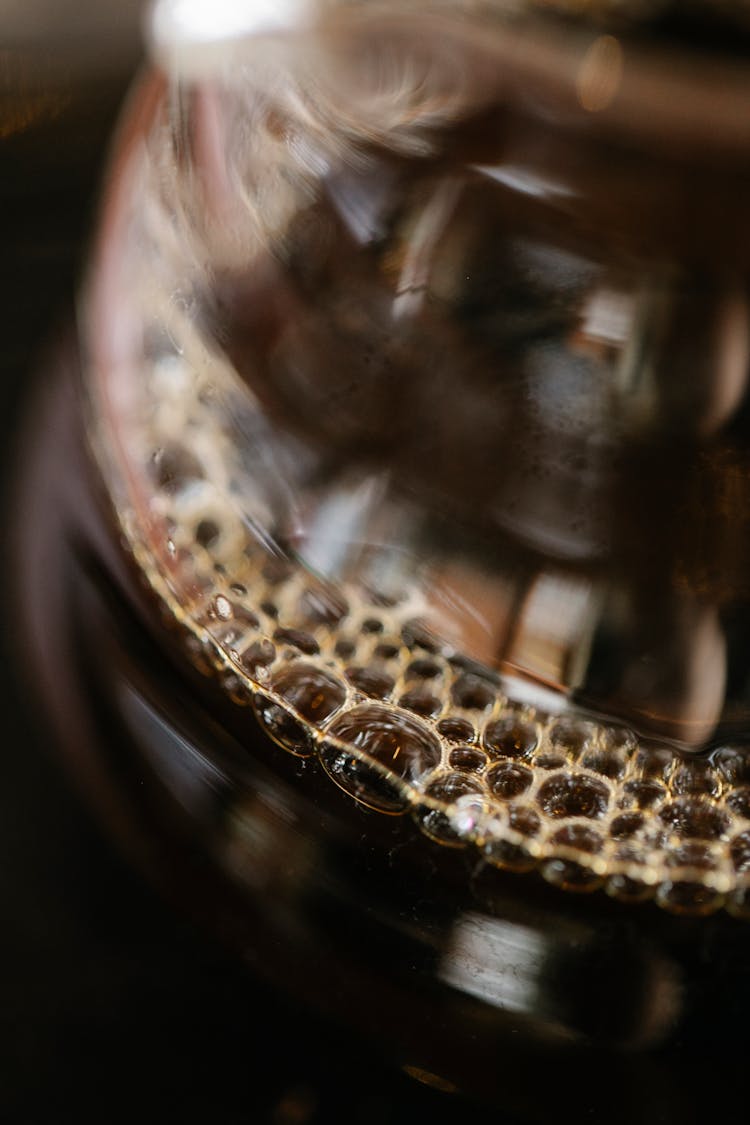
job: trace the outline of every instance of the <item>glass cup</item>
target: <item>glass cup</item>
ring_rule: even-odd
[[[79,573],[74,643],[86,673],[88,768],[114,808],[129,792],[126,837],[159,837],[162,876],[251,958],[317,1004],[389,1038],[389,1050],[423,1081],[518,1100],[531,1071],[518,1043],[549,1052],[553,1071],[594,1042],[645,1050],[712,1022],[733,1036],[705,949],[741,959],[746,911],[750,861],[750,695],[748,319],[750,96],[740,38],[699,52],[688,26],[661,38],[641,25],[594,26],[530,5],[478,2],[219,4],[164,0],[150,19],[153,65],[135,90],[114,150],[82,305],[84,505],[75,500]],[[513,1079],[490,1065],[500,1042],[519,1070]],[[633,1120],[627,1098],[614,1119]]]

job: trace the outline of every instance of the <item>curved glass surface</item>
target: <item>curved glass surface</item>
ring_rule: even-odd
[[[219,5],[208,27],[203,4],[174,3],[158,6],[152,28],[157,69],[137,90],[113,162],[85,307],[91,437],[126,546],[194,663],[219,680],[227,697],[296,759],[311,759],[356,801],[388,815],[411,814],[428,837],[449,848],[473,847],[490,866],[541,872],[553,884],[700,913],[744,905],[750,859],[749,662],[747,377],[750,346],[746,269],[749,245],[750,92],[738,61],[637,46],[615,35],[514,14],[493,4]]]

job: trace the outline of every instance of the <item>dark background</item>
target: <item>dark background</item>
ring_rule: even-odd
[[[3,502],[2,725],[0,787],[0,1122],[164,1121],[296,1125],[345,1121],[357,1125],[429,1119],[435,1122],[465,1118],[465,1106],[384,1068],[369,1052],[355,1048],[339,1028],[321,1023],[258,982],[158,898],[115,852],[75,790],[44,721],[43,701],[36,698],[13,587],[19,564],[14,530],[21,516],[41,519],[40,513],[20,512],[16,489],[30,445],[46,438],[34,425],[33,390],[39,381],[54,378],[58,343],[74,322],[74,303],[106,150],[121,99],[138,60],[136,4],[126,3],[92,32],[84,4],[59,4],[53,25],[44,22],[45,4],[29,0],[23,34],[3,26],[22,10],[11,4],[0,16],[0,303],[3,331],[0,364]]]

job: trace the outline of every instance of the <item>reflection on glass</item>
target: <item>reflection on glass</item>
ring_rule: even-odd
[[[710,73],[668,72],[668,97],[650,104],[655,64],[610,36],[571,37],[505,18],[496,5],[391,8],[342,4],[253,10],[253,26],[204,28],[186,3],[157,6],[153,42],[169,77],[152,77],[141,90],[115,164],[86,305],[92,438],[129,548],[199,666],[217,669],[229,698],[252,707],[269,736],[299,759],[318,757],[332,780],[370,809],[413,813],[427,834],[453,846],[471,844],[497,866],[539,865],[550,882],[702,912],[743,898],[747,851],[735,756],[748,730],[747,431],[748,309],[744,265],[746,157],[737,106],[744,102],[739,74],[728,68],[718,132],[697,109],[688,130],[682,110]]]

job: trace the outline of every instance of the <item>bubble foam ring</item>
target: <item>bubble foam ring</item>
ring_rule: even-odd
[[[750,767],[742,750],[724,747],[707,759],[688,759],[666,746],[643,745],[631,730],[570,712],[549,715],[514,697],[514,682],[476,675],[470,682],[455,651],[439,643],[414,615],[420,600],[415,590],[394,607],[354,586],[328,587],[293,560],[278,558],[238,525],[236,508],[218,488],[208,510],[216,534],[201,542],[200,525],[181,522],[179,493],[197,473],[210,480],[223,460],[223,438],[214,411],[205,409],[201,424],[215,431],[181,481],[177,470],[153,476],[154,450],[163,450],[170,433],[147,426],[141,436],[152,483],[151,508],[161,516],[151,533],[125,512],[119,512],[122,531],[138,565],[167,614],[180,628],[187,654],[200,670],[215,677],[238,706],[250,704],[265,731],[284,751],[318,760],[330,777],[354,799],[386,814],[411,813],[416,824],[437,845],[474,848],[490,866],[523,873],[537,868],[547,882],[575,893],[602,889],[625,902],[654,899],[663,909],[703,915],[724,906],[746,914],[750,847]],[[403,704],[420,700],[415,683],[435,701],[427,712]],[[200,412],[201,394],[181,398],[179,410]]]

